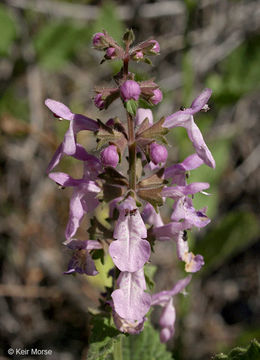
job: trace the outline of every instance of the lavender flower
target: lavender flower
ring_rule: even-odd
[[[201,133],[197,125],[195,124],[193,116],[195,114],[202,110],[206,105],[212,93],[212,89],[206,89],[192,102],[191,107],[184,110],[181,110],[165,118],[164,126],[168,128],[182,127],[186,128],[189,137],[192,142],[195,149],[199,157],[203,160],[205,164],[215,169],[215,162],[212,155],[210,151],[205,143]]]
[[[85,116],[80,114],[76,114],[72,113],[68,107],[61,103],[57,101],[50,99],[45,100],[45,104],[53,113],[57,117],[61,119],[69,120],[70,122],[69,128],[64,137],[62,145],[62,152],[68,155],[73,155],[76,151],[76,135],[79,131],[86,130],[94,131],[98,130],[98,126],[97,122]]]
[[[174,327],[176,316],[175,309],[173,303],[173,297],[184,290],[191,280],[191,276],[189,276],[177,282],[175,286],[171,290],[167,291],[163,291],[152,295],[152,301],[151,305],[156,306],[154,305],[159,305],[163,307],[163,310],[160,319],[160,328],[161,326],[160,338],[161,342],[166,342],[173,336],[174,332]]]
[[[101,167],[99,160],[95,157],[86,153],[85,155],[84,168],[84,174],[82,179],[75,179],[71,177],[67,174],[62,172],[53,172],[49,174],[49,177],[58,184],[63,187],[73,187],[74,191],[70,201],[70,211],[69,220],[66,229],[65,233],[66,239],[72,238],[75,234],[82,220],[85,213],[93,211],[97,207],[98,203],[96,197],[100,190],[94,180],[96,179]]]
[[[135,321],[139,322],[143,322],[145,314],[149,311],[151,304],[151,295],[145,292],[146,288],[146,284],[143,270],[142,268],[135,272],[122,272],[119,277],[117,284],[119,288],[112,293],[113,304],[116,312],[121,318],[131,322]]]
[[[111,243],[109,249],[109,253],[112,258],[115,265],[123,272],[135,272],[141,269],[149,259],[150,255],[150,246],[148,241],[146,240],[147,234],[146,228],[141,216],[132,199],[127,199],[118,206],[120,211],[118,219],[115,226],[114,237],[116,240]]]
[[[76,272],[80,274],[84,274],[93,276],[98,274],[93,260],[90,254],[90,250],[102,249],[102,245],[97,241],[91,240],[81,241],[83,240],[72,239],[71,241],[65,244],[68,248],[74,250],[74,253],[68,265],[68,270],[63,274],[71,274]]]
[[[174,335],[176,314],[173,297],[184,290],[190,281],[191,275],[181,280],[170,290],[151,294],[147,290],[144,268],[150,260],[151,246],[158,241],[175,241],[178,260],[184,262],[186,272],[193,273],[199,271],[204,264],[203,256],[189,251],[188,231],[195,227],[199,229],[205,227],[210,221],[206,214],[206,206],[197,211],[193,204],[193,198],[199,192],[208,195],[204,191],[210,187],[207,182],[188,182],[187,173],[205,164],[215,168],[215,162],[193,117],[199,111],[208,109],[207,102],[211,94],[211,89],[205,89],[193,102],[190,107],[154,122],[152,110],[138,107],[140,97],[149,106],[157,105],[162,99],[162,92],[152,78],[138,83],[134,81],[135,75],[129,72],[128,65],[131,60],[150,63],[148,56],[160,54],[160,44],[153,39],[142,42],[132,47],[134,35],[132,30],[128,30],[122,39],[126,47],[122,47],[105,31],[94,34],[93,45],[97,50],[105,51],[102,62],[119,58],[123,63],[122,69],[114,76],[115,87],[96,87],[94,101],[98,109],[107,109],[113,101],[120,98],[127,116],[126,124],[117,117],[95,121],[83,115],[73,113],[63,104],[48,98],[45,103],[56,117],[70,121],[69,128],[54,155],[48,167],[49,178],[62,187],[69,187],[73,188],[69,209],[69,217],[65,233],[65,246],[74,251],[65,274],[78,273],[92,276],[98,274],[92,256],[95,249],[95,256],[102,256],[109,253],[115,266],[108,274],[113,274],[113,286],[104,293],[101,308],[103,313],[110,304],[115,325],[122,333],[137,334],[142,332],[150,307],[158,305],[163,308],[160,319],[160,338],[163,343],[167,341]],[[156,142],[167,144],[165,136],[170,128],[185,127],[196,151],[181,162],[164,167],[168,156],[167,147]],[[79,180],[64,172],[51,172],[65,156],[69,156],[81,162],[83,166],[83,175]],[[93,212],[101,202],[99,209],[109,209],[109,218],[102,222],[99,211],[94,213],[87,230],[91,240],[73,239],[81,224],[85,214]],[[83,130],[92,131],[97,143],[97,156],[88,153],[83,146],[77,143],[77,134]],[[170,219],[162,219],[159,207],[167,205],[167,197],[174,200]],[[120,158],[120,172],[116,169]],[[128,170],[123,168],[128,162]]]

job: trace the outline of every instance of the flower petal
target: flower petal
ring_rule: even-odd
[[[122,271],[134,272],[140,269],[148,260],[150,256],[150,245],[148,241],[143,239],[147,237],[146,228],[139,212],[137,209],[132,209],[128,207],[125,209],[121,207],[120,214],[115,227],[114,236],[117,240],[112,242],[109,247],[109,253],[115,265]],[[130,211],[135,211],[131,215]]]
[[[146,119],[144,118],[148,118],[149,124],[152,125],[153,125],[153,114],[151,110],[150,109],[146,109],[140,108],[136,111],[136,119],[135,117],[136,126],[142,125],[140,124]]]
[[[167,241],[171,239],[175,239],[176,236],[178,236],[179,232],[189,228],[189,224],[184,220],[183,222],[171,222],[165,225],[153,228],[153,233],[158,241]]]
[[[162,328],[160,332],[160,341],[164,343],[168,341],[174,334],[174,326],[176,318],[176,313],[174,305],[171,297],[167,304],[164,308],[160,317],[160,319],[159,323],[161,328]]]
[[[55,152],[47,168],[47,173],[51,172],[59,163],[63,156],[64,156],[63,147],[63,143],[61,143]]]
[[[190,275],[180,280],[175,284],[171,290],[166,290],[156,293],[152,295],[152,306],[155,305],[159,305],[164,306],[168,303],[171,298],[179,293],[181,293],[190,282],[192,278],[192,276]]]
[[[145,288],[145,281],[143,269],[141,269],[138,271],[133,273],[127,272],[123,272],[121,273],[118,281],[119,289],[115,290],[111,295],[113,300],[114,308],[116,312],[120,317],[129,321],[142,321],[145,315],[149,310],[151,303],[151,297],[149,293],[144,292]]]
[[[189,156],[181,163],[175,164],[165,169],[164,173],[164,177],[167,179],[172,178],[172,184],[183,185],[181,186],[186,185],[186,171],[189,171],[197,168],[203,164],[204,162],[196,153]]]
[[[187,125],[186,129],[189,137],[192,142],[195,149],[200,158],[204,161],[204,163],[210,167],[215,168],[215,161],[203,138],[203,137],[198,127],[192,118],[190,122]]]
[[[157,213],[154,208],[150,203],[147,203],[144,208],[142,213],[142,217],[145,223],[156,227],[164,225],[160,213]]]
[[[194,112],[195,113],[199,112],[207,103],[209,99],[212,94],[212,90],[208,88],[205,88],[200,95],[192,102],[191,107]]]
[[[64,153],[68,155],[72,155],[75,154],[76,150],[76,139],[75,134],[73,128],[73,121],[71,121],[69,127],[69,128],[65,134],[63,142],[63,149]]]
[[[98,123],[94,120],[83,115],[79,114],[75,114],[73,120],[74,128],[74,132],[77,133],[83,130],[96,131],[100,128],[99,127]]]
[[[165,187],[162,191],[161,193],[163,197],[177,198],[182,197],[188,195],[192,195],[202,191],[209,188],[209,184],[207,183],[199,182],[195,182],[185,186],[179,186]]]
[[[45,105],[57,116],[63,119],[69,120],[73,120],[74,115],[68,107],[62,103],[51,99],[46,99],[45,101]]]
[[[179,111],[167,117],[166,118],[163,124],[163,127],[169,128],[169,129],[177,127],[186,127],[187,122],[189,122],[191,117],[191,114],[189,113],[190,112],[186,110],[184,111]]]
[[[70,187],[70,186],[74,187],[79,185],[82,181],[82,179],[75,179],[71,177],[67,174],[62,172],[53,172],[49,174],[48,177],[58,184],[65,187]]]

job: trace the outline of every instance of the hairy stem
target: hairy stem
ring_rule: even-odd
[[[129,188],[135,191],[136,189],[136,148],[135,137],[134,120],[131,115],[127,112],[128,137],[129,141],[128,143],[129,159]],[[123,68],[123,73],[125,78],[126,78],[128,74],[129,54],[129,44],[126,44],[125,54]]]
[[[131,115],[128,112],[127,115],[128,132],[129,142],[128,148],[129,152],[129,183],[130,189],[134,190],[135,192],[136,186],[136,146],[135,137],[134,124],[134,120]]]
[[[122,336],[119,336],[119,338],[114,344],[113,356],[114,360],[123,360],[122,347]]]

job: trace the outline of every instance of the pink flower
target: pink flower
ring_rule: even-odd
[[[158,42],[155,40],[151,40],[151,43],[154,43],[154,45],[152,49],[151,48],[151,52],[156,53],[154,54],[159,54],[160,50],[160,46]]]
[[[207,88],[195,99],[191,105],[191,107],[184,110],[181,110],[171,115],[166,118],[163,126],[169,128],[182,127],[186,128],[189,137],[192,142],[195,149],[198,155],[204,162],[204,163],[210,167],[215,168],[215,161],[203,138],[203,137],[198,127],[194,121],[193,115],[204,109],[212,93],[212,90]]]
[[[150,157],[152,162],[157,165],[161,163],[165,163],[167,159],[168,155],[168,152],[165,146],[153,142],[150,146]]]
[[[136,112],[136,116],[135,121],[137,126],[141,125],[141,124],[147,117],[149,124],[149,125],[153,125],[153,115],[151,110],[149,109],[138,108]]]
[[[167,291],[162,291],[158,293],[152,295],[152,306],[159,305],[163,307],[163,310],[160,319],[160,328],[161,326],[160,338],[161,342],[167,342],[174,334],[174,328],[176,316],[175,308],[173,304],[173,297],[184,290],[191,280],[191,276],[187,276],[185,279],[179,280],[176,284],[171,290]]]
[[[161,90],[158,88],[153,91],[154,95],[150,98],[150,101],[155,105],[156,105],[162,101],[163,96]]]
[[[76,151],[76,134],[80,131],[85,130],[96,131],[99,127],[97,122],[85,116],[80,114],[76,114],[72,113],[68,107],[61,103],[57,101],[50,99],[45,100],[45,104],[53,113],[55,117],[62,119],[69,120],[70,122],[69,128],[66,133],[64,137],[60,151],[68,155],[73,155]]]
[[[92,41],[92,42],[94,46],[94,47],[98,48],[102,47],[103,49],[103,45],[101,39],[105,36],[104,33],[100,32],[99,32],[95,34],[94,35]]]
[[[119,156],[117,151],[117,147],[114,145],[110,145],[101,152],[100,156],[103,166],[109,166],[116,167],[119,161]]]
[[[135,272],[121,272],[117,282],[118,288],[117,290],[113,291],[112,296],[114,308],[115,311],[121,318],[131,322],[137,321],[142,323],[144,319],[145,314],[149,311],[151,303],[151,295],[145,292],[146,288],[146,283],[143,270],[142,268]]]
[[[146,227],[137,208],[133,199],[132,198],[128,198],[118,206],[119,210],[119,217],[116,223],[114,233],[114,237],[116,240],[111,243],[109,247],[109,253],[115,265],[123,272],[135,272],[142,268],[149,259],[150,255],[150,243],[146,240],[147,234]]]
[[[102,95],[103,94],[100,93],[96,94],[96,95],[94,99],[95,106],[101,110],[105,107],[105,103],[103,99],[102,100]]]
[[[138,100],[141,93],[141,89],[138,83],[133,80],[127,80],[121,85],[120,90],[121,95],[124,101],[128,101],[128,100],[132,99],[137,101]]]
[[[109,59],[114,59],[116,56],[116,51],[114,47],[109,47],[106,51],[106,58]]]

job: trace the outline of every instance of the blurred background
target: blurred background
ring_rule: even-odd
[[[47,178],[45,170],[68,125],[66,121],[58,122],[44,106],[44,100],[49,97],[65,103],[74,111],[104,120],[121,113],[120,102],[114,102],[107,112],[100,112],[93,106],[94,85],[109,85],[112,74],[119,70],[120,64],[112,61],[99,65],[102,55],[90,47],[93,33],[105,29],[119,41],[126,27],[134,28],[137,42],[150,38],[159,40],[162,55],[152,59],[155,66],[133,64],[139,80],[155,77],[164,94],[164,102],[154,109],[155,120],[178,110],[182,104],[187,107],[205,86],[214,89],[209,103],[211,111],[195,118],[216,161],[216,170],[203,166],[191,174],[191,181],[205,181],[211,183],[210,196],[196,196],[195,203],[198,208],[207,206],[211,224],[199,232],[192,232],[190,239],[194,252],[204,255],[206,264],[201,272],[195,275],[189,289],[190,297],[176,296],[177,316],[176,335],[167,346],[176,360],[208,360],[214,353],[227,350],[236,345],[247,345],[251,338],[260,338],[260,276],[259,253],[260,147],[259,142],[260,128],[258,116],[260,108],[260,2],[253,0],[214,0],[130,1],[0,0],[0,167],[1,173],[0,264],[0,359],[7,359],[7,348],[25,348],[52,349],[51,359],[73,360],[86,359],[89,331],[88,307],[97,308],[99,294],[106,283],[104,272],[93,280],[83,276],[63,276],[71,254],[62,245],[68,214],[70,189],[60,190]],[[174,244],[157,244],[152,260],[157,267],[155,278],[157,290],[170,287],[184,275],[183,265],[177,262]],[[179,128],[167,136],[171,144],[169,163],[181,161],[193,151],[185,131]],[[64,159],[59,169],[68,172],[74,177],[80,177],[82,167],[76,160]],[[82,132],[78,139],[89,150],[96,144],[90,134]],[[79,232],[79,237],[86,238],[87,221]],[[155,310],[152,317],[157,327],[158,315]],[[164,211],[166,221],[170,212]]]

